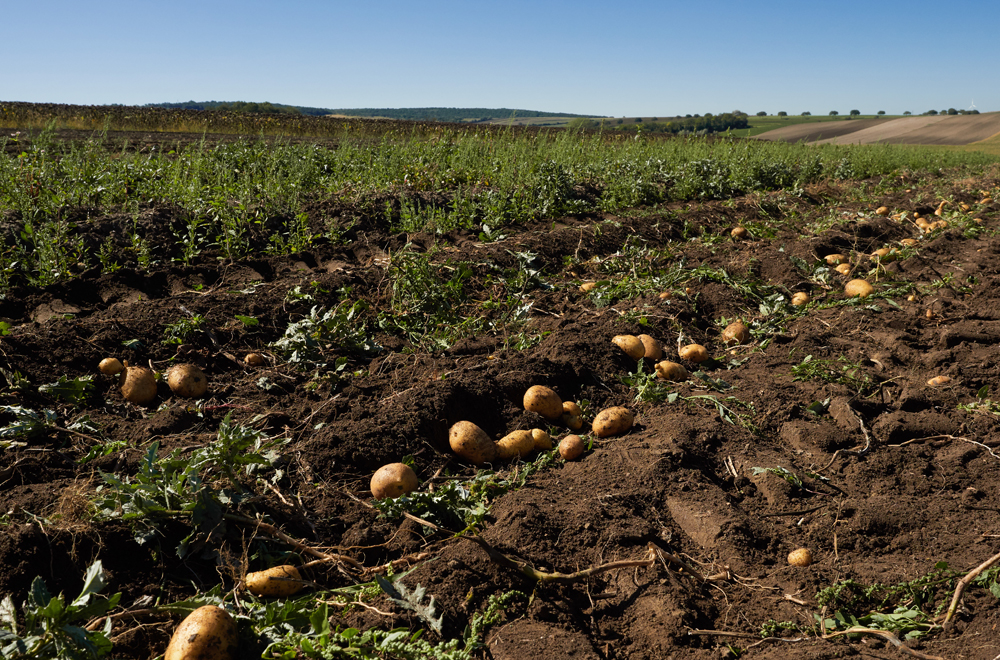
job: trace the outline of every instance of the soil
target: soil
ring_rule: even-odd
[[[842,144],[871,144],[964,145],[985,140],[1000,133],[1000,113],[983,113],[976,115],[952,115],[918,116],[888,119],[848,120],[841,122],[826,122],[811,124],[799,124],[778,129],[759,135],[757,139],[797,142],[802,141],[808,142]]]
[[[43,288],[21,287],[4,292],[0,310],[10,332],[0,340],[0,367],[21,374],[31,386],[3,389],[1,404],[56,410],[61,426],[86,414],[100,432],[48,431],[0,454],[0,590],[20,605],[37,575],[55,592],[76,595],[89,564],[99,558],[108,573],[107,593],[121,592],[123,606],[183,599],[264,566],[246,552],[253,530],[231,526],[211,552],[172,552],[187,530],[179,521],[156,542],[138,543],[128,522],[95,520],[89,505],[104,473],[135,476],[148,449],[191,451],[212,441],[224,417],[287,439],[283,478],[257,490],[256,506],[288,534],[371,567],[429,552],[402,581],[434,595],[448,638],[457,637],[491,595],[518,589],[534,598],[514,601],[502,622],[488,630],[487,658],[719,658],[739,646],[749,658],[901,658],[901,651],[877,636],[761,642],[757,631],[771,619],[813,629],[817,592],[846,579],[893,584],[924,576],[940,562],[965,573],[996,553],[1000,544],[1000,423],[995,415],[962,410],[985,386],[996,397],[1000,333],[1000,237],[948,230],[924,241],[913,256],[890,265],[892,276],[920,285],[920,296],[812,310],[774,334],[731,349],[721,344],[719,319],[765,320],[757,302],[718,282],[691,280],[663,299],[654,292],[603,307],[577,288],[582,281],[603,279],[598,264],[620,258],[637,237],[652,249],[672,245],[688,268],[704,265],[827,301],[842,299],[839,279],[828,287],[806,280],[792,258],[813,262],[833,251],[869,251],[919,233],[911,226],[870,214],[876,206],[914,210],[935,191],[974,204],[995,177],[908,193],[897,190],[857,202],[882,182],[822,184],[800,199],[776,193],[720,202],[674,204],[625,217],[577,216],[504,229],[504,240],[484,244],[472,231],[436,236],[391,233],[380,215],[359,218],[346,245],[316,243],[307,253],[226,263],[206,252],[190,267],[171,263],[175,208],[149,207],[141,216],[158,261],[146,270],[84,270],[71,280]],[[628,406],[637,416],[630,433],[597,441],[579,462],[558,461],[494,501],[481,537],[496,550],[541,570],[568,573],[609,562],[659,556],[652,566],[612,570],[566,585],[540,585],[491,559],[481,546],[404,520],[383,519],[366,504],[369,479],[378,466],[410,456],[422,484],[439,483],[442,475],[472,476],[476,469],[450,454],[447,429],[458,420],[472,420],[495,438],[546,422],[522,409],[521,395],[532,384],[547,384],[565,400],[588,401],[588,417],[608,406]],[[545,338],[523,351],[506,348],[506,336],[473,335],[437,353],[419,350],[402,338],[371,330],[382,351],[371,359],[352,357],[347,370],[358,374],[334,383],[284,363],[270,345],[316,304],[330,309],[350,296],[379,309],[390,304],[385,257],[409,243],[438,261],[471,263],[475,293],[488,290],[494,265],[512,269],[516,253],[531,252],[549,288],[531,290],[531,329]],[[672,353],[681,332],[720,359],[704,372],[733,386],[721,394],[696,379],[669,387],[690,401],[635,402],[636,391],[621,381],[637,364],[610,342],[617,333],[651,334]],[[907,644],[930,656],[986,660],[1000,656],[1000,603],[984,588],[967,590],[953,628]],[[198,403],[172,396],[164,382],[150,406],[131,405],[95,367],[107,355],[163,370],[178,360],[197,363],[210,377],[209,395]],[[162,653],[178,619],[156,617],[138,622],[121,618],[112,632],[117,659],[146,659]],[[852,375],[873,385],[862,394],[843,383],[795,379],[792,369],[808,356],[849,366]],[[95,373],[96,392],[75,410],[37,391],[39,385]],[[420,626],[385,599],[373,601],[388,617],[362,610],[335,622],[352,626]],[[181,346],[163,343],[165,327],[191,315],[204,316],[205,324]],[[310,580],[329,588],[349,585],[353,578],[333,564],[305,570]],[[773,238],[729,239],[733,225],[772,222],[783,222]],[[97,243],[122,219],[92,216],[85,229]],[[806,221],[836,212],[853,219],[814,235]],[[315,201],[310,217],[330,217],[350,211],[336,199]],[[813,551],[811,567],[789,567],[785,557],[799,546]],[[106,455],[81,463],[99,438],[122,444]],[[976,207],[987,228],[1000,226],[1000,207]],[[682,224],[705,237],[724,236],[722,243],[681,241]],[[758,468],[783,468],[802,478],[801,488]],[[266,355],[265,367],[246,367],[242,358],[254,350]],[[311,301],[288,299],[295,286],[314,294]],[[936,375],[951,376],[945,387],[925,384]],[[829,408],[817,415],[806,407],[826,400]],[[246,327],[236,315],[256,317],[260,325]],[[711,580],[694,579],[680,564]]]

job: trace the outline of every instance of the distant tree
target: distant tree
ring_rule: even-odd
[[[652,121],[654,122],[658,121],[658,117],[652,117],[651,120]]]
[[[829,112],[830,117],[831,116],[835,116],[839,115],[839,112],[835,110],[833,110]]]
[[[811,112],[807,111],[801,113],[801,116],[811,116]]]
[[[686,113],[685,118],[692,118],[692,115],[691,114],[687,114]]]
[[[909,110],[903,112],[904,116],[908,116],[912,114],[911,111],[907,111]]]
[[[970,111],[970,114],[980,114],[979,110],[978,109],[974,109]]]
[[[640,117],[636,117],[634,121],[636,123],[642,123],[643,121],[644,120]]]
[[[779,111],[777,114],[777,116],[782,117],[787,117],[787,112],[785,111]]]
[[[761,111],[756,113],[756,116],[760,117],[764,117],[767,116],[767,112],[763,111]]]
[[[855,117],[853,116],[858,116],[861,114],[859,110],[855,109],[852,109],[850,112],[850,116]]]
[[[950,115],[957,115],[958,113],[958,111],[954,108],[950,108],[947,110],[947,114]]]
[[[924,114],[934,116],[932,115],[936,115],[939,113],[937,111],[932,109],[928,111]]]
[[[881,116],[881,115],[885,115],[885,111],[883,110],[879,110],[877,114]]]
[[[711,113],[706,113],[702,116],[705,118],[712,118],[714,115]]]
[[[620,125],[621,124],[622,124],[624,120],[621,118],[619,118],[616,123]]]
[[[695,118],[699,118],[702,116],[698,114],[694,114],[693,117]]]

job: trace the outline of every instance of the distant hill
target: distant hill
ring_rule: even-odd
[[[520,118],[557,117],[582,118],[590,118],[599,116],[505,108],[449,108],[439,107],[417,108],[384,108],[334,109],[284,105],[267,102],[220,101],[187,102],[147,104],[143,107],[154,107],[174,109],[207,110],[275,114],[298,114],[312,116],[337,115],[355,117],[372,117],[407,120],[453,122],[487,122],[497,120],[507,120],[513,117]]]

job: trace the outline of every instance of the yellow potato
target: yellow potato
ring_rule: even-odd
[[[787,561],[790,565],[798,567],[805,567],[811,565],[813,562],[812,552],[806,548],[799,548],[789,553]]]
[[[563,412],[561,399],[553,390],[547,387],[539,385],[535,385],[528,389],[523,398],[524,409],[534,412],[548,419],[555,421],[559,420]]]
[[[516,457],[525,457],[535,450],[535,440],[531,430],[520,430],[509,433],[496,443],[499,460],[510,460]]]
[[[841,263],[834,269],[838,272],[843,275],[849,274],[851,270],[851,267],[849,263]]]
[[[450,448],[459,456],[477,465],[481,465],[495,461],[497,457],[497,445],[483,430],[473,423],[468,421],[459,421],[449,429],[449,440]]]
[[[249,367],[260,367],[265,365],[266,361],[263,355],[259,353],[253,352],[255,353],[248,353],[244,358],[244,364]]]
[[[580,436],[573,434],[564,437],[559,444],[559,451],[562,458],[567,461],[573,461],[581,456],[585,449],[585,444]]]
[[[579,288],[580,292],[587,293],[593,290],[596,286],[596,282],[590,281],[583,283]]]
[[[750,338],[749,328],[741,321],[735,321],[727,326],[721,333],[721,337],[726,345],[738,345],[746,343]]]
[[[826,255],[825,260],[828,265],[835,265],[847,262],[847,257],[842,254],[837,253],[835,254]]]
[[[128,401],[140,405],[148,404],[155,399],[157,392],[156,380],[152,371],[144,367],[133,367],[126,364],[124,369],[119,373],[119,384],[122,394]]]
[[[927,381],[927,385],[934,387],[946,384],[951,381],[950,377],[943,375],[931,378]]]
[[[748,230],[744,227],[738,226],[731,229],[731,236],[736,239],[740,240],[744,239],[748,237]]]
[[[886,216],[890,214],[890,209],[886,206],[881,206],[876,209],[876,215],[882,216]]]
[[[370,488],[375,499],[396,498],[416,490],[418,486],[418,480],[416,474],[408,465],[401,463],[392,463],[381,467],[373,475],[370,482]]]
[[[684,366],[678,363],[670,361],[661,361],[655,365],[655,369],[659,377],[665,380],[677,382],[681,382],[687,380],[688,376],[688,371]]]
[[[98,369],[101,373],[107,375],[117,375],[125,368],[117,358],[105,358],[100,361]]]
[[[696,363],[701,363],[708,359],[709,355],[707,349],[703,346],[699,344],[689,344],[679,349],[678,353],[681,358]]]
[[[301,575],[296,567],[288,565],[280,565],[263,571],[248,573],[244,581],[247,590],[256,596],[269,597],[289,597],[301,590],[305,586],[301,579]]]
[[[845,293],[847,296],[865,298],[873,294],[875,289],[865,279],[855,279],[848,282],[845,286]]]
[[[618,406],[603,410],[596,416],[592,424],[594,434],[598,437],[606,437],[624,434],[631,429],[634,422],[634,415],[630,410],[624,407]]]
[[[804,305],[810,302],[810,297],[808,293],[804,292],[798,292],[793,294],[791,300],[791,304],[794,306],[799,306]]]
[[[888,248],[880,248],[872,253],[871,257],[883,263],[887,263],[896,260],[897,255],[895,250]]]
[[[624,351],[630,357],[635,360],[640,360],[645,356],[646,349],[643,343],[639,338],[632,335],[617,335],[611,341]]]
[[[583,426],[583,418],[579,415],[573,415],[563,414],[563,423],[568,428],[575,431],[579,431]]]
[[[574,402],[570,401],[564,401],[562,405],[563,415],[578,416],[582,416],[582,410],[578,404]]]
[[[637,337],[642,343],[644,347],[644,357],[648,359],[659,360],[663,357],[662,347],[659,341],[647,334],[642,334]]]
[[[902,245],[910,247],[915,246],[919,243],[916,239],[910,238],[906,238],[899,240]]]
[[[540,451],[547,451],[552,449],[552,440],[549,433],[541,429],[532,429],[531,431],[534,442],[534,449]]]
[[[226,611],[214,605],[206,605],[195,610],[185,618],[175,631],[164,655],[164,660],[236,660],[238,647],[238,636],[236,623]]]
[[[179,396],[187,398],[199,398],[205,395],[207,388],[207,377],[200,368],[192,364],[180,364],[171,368],[167,373],[167,383],[173,393]]]

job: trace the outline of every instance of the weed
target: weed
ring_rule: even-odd
[[[795,381],[802,381],[811,380],[845,385],[848,389],[861,395],[871,393],[877,389],[877,385],[871,381],[870,377],[862,372],[859,366],[853,363],[844,356],[839,356],[836,360],[824,359],[814,359],[812,355],[807,355],[800,364],[790,367]]]
[[[0,657],[11,660],[29,659],[46,660],[79,660],[105,657],[113,648],[110,640],[111,620],[107,620],[103,630],[90,631],[82,627],[92,619],[104,615],[119,604],[121,593],[106,597],[98,595],[106,585],[105,574],[99,559],[88,568],[80,594],[69,603],[62,594],[53,597],[41,577],[35,577],[20,613],[23,625],[18,625],[18,611],[9,595],[0,602]]]
[[[184,344],[194,335],[202,330],[205,320],[203,316],[195,314],[189,314],[188,318],[182,318],[175,322],[164,326],[163,336],[165,337],[162,343],[170,345],[177,344]]]
[[[365,302],[359,301],[349,304],[345,300],[332,309],[326,310],[314,305],[308,316],[289,325],[281,338],[269,345],[290,363],[303,370],[314,369],[318,374],[326,368],[332,356],[335,370],[326,375],[335,375],[343,371],[348,361],[348,356],[367,356],[379,352],[382,348],[369,337],[362,315],[369,308]]]

